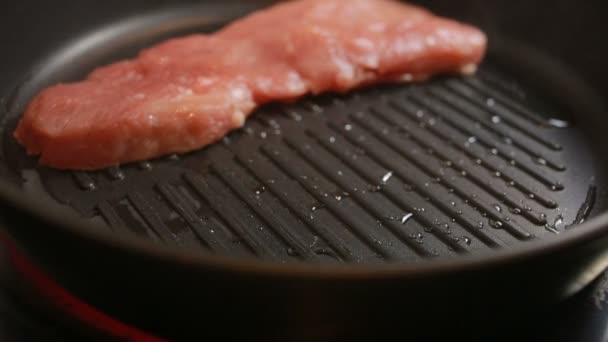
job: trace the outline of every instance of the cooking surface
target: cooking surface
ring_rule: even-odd
[[[117,235],[133,235],[169,246],[244,257],[256,257],[277,261],[304,260],[314,262],[393,262],[448,257],[513,246],[531,240],[556,236],[590,216],[592,209],[602,208],[602,174],[585,131],[589,123],[570,119],[576,114],[564,109],[570,98],[538,93],[527,86],[528,78],[551,84],[554,71],[540,70],[524,79],[502,66],[500,58],[491,57],[476,76],[468,78],[451,77],[420,84],[377,87],[343,95],[314,96],[292,105],[271,105],[260,109],[243,128],[213,146],[193,153],[94,172],[63,172],[36,166],[9,136],[20,108],[39,87],[59,79],[73,79],[100,64],[138,50],[142,46],[178,33],[214,29],[218,23],[192,21],[189,25],[175,25],[177,32],[162,32],[129,45],[109,39],[91,47],[99,56],[84,55],[78,66],[58,57],[49,59],[47,71],[25,83],[13,101],[11,122],[4,132],[4,158],[24,178],[24,189],[66,204],[103,225],[107,231]],[[150,23],[123,29],[145,31],[147,26],[190,14],[177,14],[145,19]],[[77,44],[62,52],[82,53]],[[508,66],[518,68],[520,60],[509,60]]]
[[[266,107],[253,116],[244,129],[228,136],[223,142],[194,153],[97,172],[66,172],[43,168],[24,172],[28,188],[33,186],[37,172],[48,190],[55,198],[70,205],[86,216],[101,215],[115,234],[133,234],[165,244],[192,249],[209,249],[216,253],[261,257],[281,261],[290,260],[372,262],[383,260],[413,260],[436,256],[449,256],[513,245],[528,240],[557,234],[586,218],[595,198],[595,184],[589,163],[569,163],[574,154],[583,159],[587,150],[577,131],[563,118],[538,115],[544,113],[553,114],[550,108],[526,103],[528,93],[487,65],[475,78],[448,78],[413,86],[394,86],[364,90],[344,96],[313,97],[294,105]]]

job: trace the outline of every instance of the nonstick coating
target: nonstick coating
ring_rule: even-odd
[[[310,241],[298,250],[283,235],[280,257],[260,262],[244,252],[240,260],[220,256],[199,255],[200,247],[178,254],[162,243],[156,246],[121,233],[103,231],[69,217],[61,206],[50,206],[53,199],[29,178],[27,186],[37,188],[36,200],[26,198],[32,191],[15,190],[10,184],[22,185],[20,172],[33,166],[4,133],[4,183],[2,189],[6,205],[2,210],[3,225],[16,242],[55,279],[78,295],[119,318],[168,337],[248,334],[272,339],[298,336],[305,340],[359,334],[386,335],[403,314],[411,325],[430,322],[425,318],[441,312],[441,318],[430,320],[448,327],[478,321],[490,327],[503,320],[514,320],[510,308],[518,303],[532,307],[549,303],[577,291],[605,266],[602,225],[603,215],[568,230],[565,226],[596,216],[605,208],[604,156],[600,148],[607,125],[602,105],[602,72],[588,74],[589,63],[580,64],[580,55],[553,56],[559,47],[531,42],[521,45],[517,30],[496,32],[496,21],[478,12],[512,13],[472,2],[458,9],[436,8],[483,25],[493,38],[493,53],[478,82],[503,74],[510,82],[499,82],[498,89],[515,98],[522,88],[529,98],[521,101],[545,123],[556,118],[570,123],[570,128],[538,127],[538,138],[559,142],[562,148],[552,152],[552,158],[536,160],[538,169],[555,159],[554,167],[544,175],[558,175],[559,181],[546,184],[556,204],[545,203],[546,221],[532,224],[519,216],[512,221],[524,220],[524,231],[532,229],[534,238],[501,230],[491,231],[505,247],[496,249],[470,230],[450,242],[451,236],[435,235],[422,259],[434,259],[434,252],[449,260],[418,263],[421,253],[379,254],[372,266],[315,266],[319,259],[332,263],[347,260],[327,236],[320,234],[323,245],[316,247],[312,265],[283,265],[275,262],[304,258]],[[141,5],[107,5],[81,24],[76,17],[62,25],[49,15],[45,24],[59,29],[47,33],[33,24],[28,34],[51,39],[35,44],[25,41],[13,43],[24,57],[4,56],[7,81],[0,86],[4,87],[5,126],[10,130],[27,99],[47,84],[79,78],[93,67],[134,53],[142,46],[179,33],[211,29],[254,8],[229,3],[192,5],[158,2],[141,11]],[[365,99],[408,94],[412,88],[399,86],[364,90],[356,96]],[[291,108],[314,111],[316,105],[331,109],[337,97],[312,98]],[[52,186],[78,185],[71,178],[42,169],[42,179]],[[422,225],[404,236],[406,246],[393,249],[417,248],[418,234],[426,228]],[[471,89],[472,84],[453,80],[439,80],[432,84],[441,89],[456,84],[456,89]],[[43,221],[29,210],[48,217],[56,215],[76,226],[71,228]],[[263,110],[254,125],[275,119],[276,107]],[[62,16],[80,12],[85,4],[62,6]],[[213,160],[214,153],[184,157],[191,160]],[[231,331],[214,328],[229,321],[241,328]],[[50,191],[55,198],[70,199],[70,191]],[[87,207],[86,200],[72,197],[73,207]],[[509,210],[503,203],[488,202],[479,204]],[[16,16],[27,12],[27,2],[17,7]],[[116,170],[100,176],[121,179]],[[492,324],[486,320],[487,311],[496,312]],[[449,217],[451,226],[458,227],[461,219]],[[409,335],[434,335],[430,332],[410,331]],[[380,266],[378,260],[397,261]],[[199,329],[202,319],[210,328]],[[22,48],[31,43],[30,54]],[[501,37],[516,37],[513,43]],[[157,6],[164,8],[161,12],[150,9]],[[489,226],[492,218],[482,217]],[[75,179],[85,185],[81,175]],[[579,9],[581,16],[591,14]],[[334,125],[350,123],[337,120]],[[524,48],[532,44],[540,49]]]

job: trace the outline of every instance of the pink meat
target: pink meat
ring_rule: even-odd
[[[56,168],[89,170],[176,153],[191,151],[215,142],[230,131],[242,126],[246,117],[259,105],[272,101],[293,101],[306,94],[333,91],[343,92],[359,87],[381,82],[405,82],[423,80],[439,73],[471,73],[484,56],[486,45],[486,36],[476,28],[434,15],[424,9],[387,0],[296,0],[254,13],[213,34],[200,34],[170,40],[141,52],[138,58],[117,63],[97,69],[83,82],[58,85],[45,89],[29,103],[14,135],[30,155],[40,155],[40,163]]]

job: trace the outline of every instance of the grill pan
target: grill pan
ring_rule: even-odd
[[[100,24],[83,25],[79,36],[46,49],[47,57],[23,61],[16,89],[6,84],[2,137],[2,224],[16,243],[55,279],[82,298],[127,322],[170,338],[216,335],[328,340],[338,337],[388,335],[403,315],[413,327],[439,312],[442,317],[430,319],[447,327],[461,327],[476,320],[491,328],[499,321],[513,321],[512,306],[549,304],[576,292],[606,266],[604,240],[606,197],[605,157],[601,150],[606,123],[602,89],[595,86],[595,76],[580,77],[585,68],[569,66],[547,51],[488,26],[477,14],[479,7],[498,12],[493,6],[466,3],[458,10],[430,6],[479,23],[490,32],[491,53],[475,77],[442,77],[422,84],[378,86],[349,93],[309,97],[292,105],[274,104],[259,109],[242,128],[207,149],[93,172],[67,172],[41,167],[10,137],[25,104],[37,91],[53,83],[78,79],[98,65],[131,56],[143,47],[172,36],[215,29],[262,4],[158,4],[162,10],[142,10],[142,5],[128,5],[122,20],[111,10],[96,17]],[[228,322],[240,328],[231,332],[217,327]],[[495,312],[493,322],[487,322],[487,310]]]

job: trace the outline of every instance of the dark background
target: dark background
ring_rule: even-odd
[[[453,16],[481,25],[487,31],[506,32],[549,52],[578,69],[586,79],[607,95],[608,68],[604,65],[608,58],[608,48],[598,54],[597,44],[607,45],[608,25],[606,15],[606,5],[604,1],[572,1],[566,0],[546,1],[528,1],[522,0],[508,1],[462,0],[416,0],[415,3],[423,4],[442,14]],[[199,3],[205,0],[186,0],[78,0],[47,1],[25,0],[16,1],[6,0],[0,2],[0,88],[0,99],[8,93],[7,85],[18,83],[24,76],[20,72],[20,65],[29,65],[45,56],[45,52],[70,39],[82,34],[84,28],[93,29],[112,20],[135,15],[141,11],[142,4],[151,9],[159,8],[178,3]],[[223,0],[216,3],[242,2],[253,3],[267,3],[272,1]],[[101,2],[103,6],[93,6]]]

